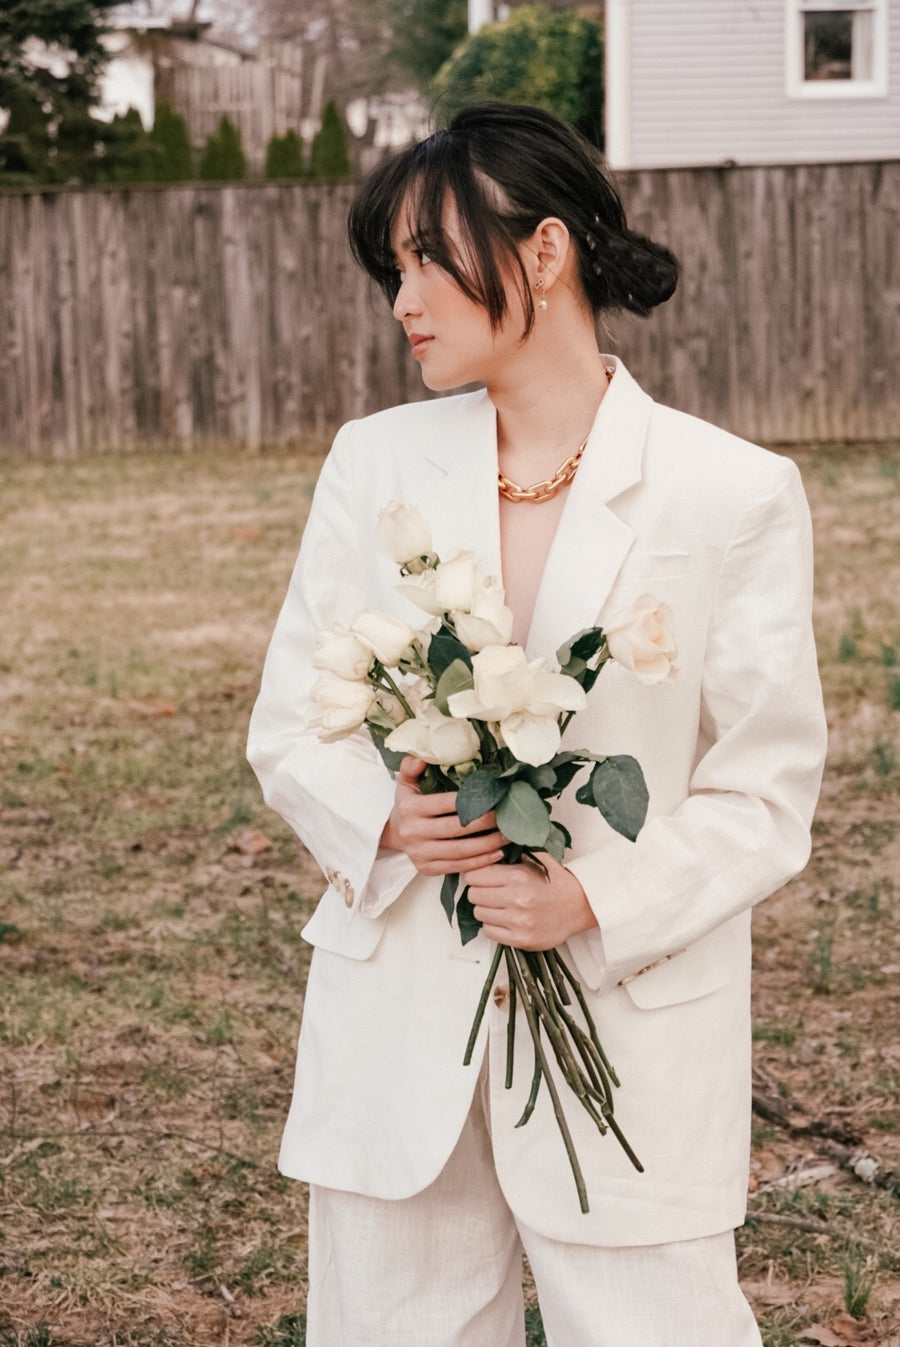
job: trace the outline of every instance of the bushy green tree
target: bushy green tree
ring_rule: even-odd
[[[164,101],[160,101],[156,107],[154,125],[151,133],[152,149],[152,178],[160,182],[171,182],[188,181],[195,177],[193,154],[185,118]]]
[[[273,135],[267,147],[264,172],[267,179],[298,179],[304,177],[303,146],[301,139],[294,130],[289,129],[283,136]]]
[[[0,138],[0,183],[60,182],[74,177],[89,182],[102,175],[108,126],[89,114],[96,97],[98,76],[107,57],[101,41],[104,17],[117,0],[8,0],[0,5],[0,107],[10,114],[6,130]],[[65,72],[47,69],[33,57],[42,46],[66,52]]]
[[[461,107],[487,98],[539,106],[576,125],[589,139],[602,147],[604,99],[603,72],[603,35],[599,24],[574,12],[535,5],[516,8],[506,22],[486,25],[463,44],[439,71],[432,86],[442,112],[448,116]]]
[[[208,181],[230,181],[243,180],[247,174],[246,158],[243,150],[240,132],[225,114],[220,120],[217,132],[207,139],[201,160],[200,177]]]
[[[314,179],[334,179],[348,176],[350,171],[348,142],[346,128],[336,104],[333,100],[326,103],[323,110],[321,126],[312,141],[310,161],[310,174]]]
[[[456,47],[465,39],[467,32],[467,0],[379,0],[385,29],[391,36],[386,58],[389,66],[412,76],[420,88],[426,88],[439,69],[452,55]]]

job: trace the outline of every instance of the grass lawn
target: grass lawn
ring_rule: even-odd
[[[305,1190],[274,1172],[279,1135],[288,1103],[307,952],[297,932],[321,888],[318,873],[284,825],[263,807],[242,747],[264,653],[300,537],[318,458],[208,456],[103,459],[73,464],[0,464],[0,569],[4,594],[0,681],[0,1347],[299,1346],[304,1340]],[[814,511],[819,547],[817,627],[833,739],[810,868],[756,913],[756,1051],[760,1076],[787,1116],[756,1119],[750,1221],[740,1237],[743,1282],[764,1327],[765,1347],[900,1345],[900,1188],[862,1182],[844,1163],[862,1149],[887,1172],[900,1167],[900,448],[840,455],[824,452],[799,457]],[[531,1307],[530,1343],[543,1343],[537,1311]]]

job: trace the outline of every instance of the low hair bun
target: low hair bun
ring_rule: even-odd
[[[585,237],[586,250],[580,250],[583,280],[587,294],[595,309],[614,310],[623,309],[646,317],[654,307],[670,299],[676,288],[680,269],[677,259],[669,249],[628,228],[608,229],[595,218],[594,227]]]

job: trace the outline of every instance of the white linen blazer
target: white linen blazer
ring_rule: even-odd
[[[745,1211],[750,1123],[750,908],[805,865],[825,750],[825,728],[811,626],[811,543],[808,511],[795,464],[649,399],[618,361],[562,513],[535,605],[526,651],[552,659],[563,640],[650,592],[672,607],[679,657],[675,680],[645,687],[620,665],[609,665],[569,728],[564,746],[635,755],[644,769],[650,796],[649,819],[635,844],[620,837],[569,791],[556,812],[574,836],[568,865],[585,888],[599,927],[567,942],[620,1082],[615,1115],[646,1168],[637,1174],[611,1135],[601,1137],[563,1085],[561,1095],[586,1179],[591,1211],[583,1216],[545,1088],[529,1124],[516,1129],[531,1079],[532,1055],[524,1023],[517,1032],[515,1085],[504,1090],[506,990],[501,976],[469,1067],[461,1058],[493,946],[481,935],[464,948],[439,908],[439,880],[417,875],[405,856],[377,853],[394,794],[394,784],[365,733],[323,744],[307,726],[315,634],[374,607],[418,624],[417,611],[394,591],[398,569],[376,552],[373,535],[379,509],[393,498],[413,504],[430,520],[439,555],[470,548],[488,573],[500,575],[495,408],[484,391],[394,408],[342,427],[321,472],[295,572],[271,644],[250,729],[249,754],[268,802],[290,823],[328,877],[328,887],[303,934],[315,947],[305,999],[294,1094],[279,1162],[284,1173],[319,1184],[386,1198],[408,1197],[433,1182],[457,1141],[486,1052],[490,1061],[491,1126],[498,1177],[515,1216],[550,1238],[607,1245],[655,1243],[703,1236],[740,1225]]]

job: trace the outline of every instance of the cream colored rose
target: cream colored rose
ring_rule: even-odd
[[[475,592],[469,612],[454,612],[452,615],[457,634],[470,651],[477,652],[489,645],[503,646],[508,644],[512,635],[514,619],[513,613],[506,605],[503,587],[495,577],[488,577]]]
[[[359,615],[352,624],[351,631],[365,647],[369,649],[382,664],[391,667],[398,665],[403,656],[408,650],[416,634],[408,624],[390,615],[375,611],[367,611]]]
[[[363,644],[355,634],[343,628],[336,628],[330,631],[324,631],[317,637],[312,662],[315,668],[332,673],[342,678],[357,681],[365,678],[373,660],[372,650]]]
[[[407,720],[388,736],[385,746],[394,751],[413,755],[425,761],[445,768],[471,761],[480,755],[480,743],[477,732],[468,721],[444,716],[433,702],[427,702],[412,719]]]
[[[673,616],[670,608],[651,595],[646,594],[637,599],[631,612],[616,615],[604,630],[612,658],[633,672],[640,682],[650,685],[660,683],[675,675],[677,651],[673,636]]]
[[[586,700],[584,690],[573,678],[552,670],[542,658],[529,663],[521,646],[487,646],[473,657],[473,688],[450,695],[448,703],[452,716],[485,720],[496,726],[500,737],[518,760],[537,766],[550,760],[560,748],[559,718],[564,712],[581,710]]]
[[[395,587],[396,591],[425,611],[439,617],[447,612],[469,612],[475,597],[482,584],[478,565],[472,552],[457,552],[435,567],[419,574],[407,576]]]
[[[311,727],[318,729],[319,738],[327,742],[346,737],[361,727],[374,703],[374,692],[368,683],[347,680],[327,672],[320,675],[312,687],[311,694],[312,700],[321,713],[310,722]]]
[[[391,501],[380,512],[375,531],[375,544],[382,555],[402,566],[429,554],[432,549],[431,531],[427,522],[415,507],[403,502]]]

